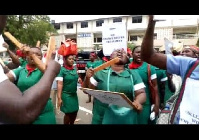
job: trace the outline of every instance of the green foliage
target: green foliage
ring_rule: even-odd
[[[50,22],[50,18],[46,15],[9,15],[7,20],[7,24],[5,30],[6,31],[10,32],[12,35],[22,43],[32,46],[35,46],[38,40],[40,41],[41,45],[48,43],[49,38],[50,34],[55,33],[56,33],[56,31],[53,26]]]
[[[132,50],[135,46],[136,45],[132,43],[128,43],[127,47],[131,49]]]

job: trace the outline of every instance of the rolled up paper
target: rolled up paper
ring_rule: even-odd
[[[2,66],[6,66],[5,65],[2,59],[0,57],[0,62]]]
[[[36,47],[40,48],[40,41],[38,39],[36,46]]]
[[[113,59],[105,63],[104,63],[101,65],[95,68],[94,67],[94,72],[98,72],[97,71],[105,69],[105,68],[110,66],[114,64],[119,62],[120,59],[117,57]]]
[[[9,39],[20,49],[22,46],[22,44],[13,36],[8,32],[4,32],[4,35]]]
[[[39,69],[43,72],[45,71],[45,66],[43,62],[34,54],[30,53],[31,58],[35,61],[34,62]],[[13,36],[8,32],[6,32],[3,34],[7,37],[20,49],[22,48],[22,44]]]
[[[53,52],[55,49],[55,39],[52,35],[49,40],[48,49],[47,47],[46,59],[45,64],[46,66],[51,57]]]

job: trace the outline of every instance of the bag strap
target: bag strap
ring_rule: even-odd
[[[188,69],[183,81],[180,91],[178,99],[176,101],[174,109],[171,117],[170,122],[172,124],[174,120],[175,116],[179,106],[182,99],[182,98],[185,88],[186,81],[189,76],[190,76],[193,71],[199,64],[199,60],[196,60],[195,63],[193,63],[189,69]]]
[[[148,77],[148,82],[151,83],[151,73],[150,64],[147,65]]]

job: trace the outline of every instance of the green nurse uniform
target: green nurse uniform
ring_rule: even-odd
[[[93,62],[89,61],[88,63],[87,61],[86,67],[87,69],[92,68],[94,68],[98,66],[98,62],[96,61]]]
[[[165,82],[165,86],[167,82],[168,84],[168,79],[166,74],[166,70],[165,70],[155,67],[157,78],[158,87],[160,100],[161,102],[161,89],[162,91],[160,84],[161,82]],[[166,93],[165,90],[164,93]],[[166,89],[166,86],[165,87]],[[165,94],[164,95],[165,97]]]
[[[27,64],[28,63],[27,60],[23,59],[21,57],[19,58],[20,64],[21,67],[25,67]]]
[[[143,105],[143,109],[141,113],[139,113],[138,118],[138,123],[141,124],[148,124],[150,118],[151,110],[150,95],[148,80],[148,71],[147,67],[148,63],[144,62],[143,63],[140,67],[136,68],[138,69],[132,69],[135,70],[138,72],[142,79],[146,87],[145,89],[146,95],[146,101]],[[154,68],[151,64],[150,68],[151,72],[151,78],[152,80],[157,78],[156,74],[155,67]]]
[[[142,85],[139,89],[144,87],[144,85],[141,78],[137,72],[132,72],[128,69],[125,69],[123,72],[119,73],[114,72],[111,68],[108,68],[103,70],[96,73],[93,77],[96,82],[98,82],[97,87],[97,89],[102,90],[108,91],[119,92],[124,93],[132,102],[134,98],[135,85],[137,85],[136,88],[138,88],[138,85]],[[128,108],[126,107],[120,107],[116,105],[111,105],[105,104],[101,102],[97,99],[95,97],[93,108],[93,113],[92,124],[137,124],[137,112],[133,109]]]
[[[16,84],[18,88],[19,88],[21,92],[23,92],[37,83],[41,78],[43,74],[37,67],[28,77],[28,70],[24,67],[20,67],[18,68],[13,70],[14,73],[13,74],[15,78],[16,81],[17,79],[17,83]],[[56,124],[56,120],[54,110],[53,104],[51,98],[49,98],[45,107],[42,111],[39,116],[33,123],[34,124]]]
[[[56,78],[56,80],[59,80],[63,81],[63,86],[61,98],[62,98],[62,104],[61,108],[60,108],[63,113],[71,113],[75,112],[79,110],[79,105],[77,93],[77,88],[78,76],[76,68],[72,69],[74,70],[69,70],[63,67],[62,66],[60,72]]]

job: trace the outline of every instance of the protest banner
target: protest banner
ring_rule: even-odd
[[[105,56],[110,56],[113,51],[117,49],[121,49],[123,48],[127,53],[127,31],[126,24],[121,22],[122,23],[115,23],[107,25],[103,25],[102,28],[102,40],[103,52]]]

